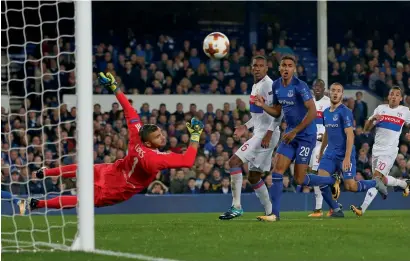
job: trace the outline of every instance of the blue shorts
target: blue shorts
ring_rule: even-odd
[[[331,175],[339,171],[343,174],[343,179],[351,179],[355,178],[356,174],[356,162],[355,155],[352,155],[350,160],[351,162],[351,166],[349,170],[345,172],[343,170],[343,158],[333,156],[325,153],[320,161],[319,165],[318,170],[322,170],[321,169],[326,171]]]
[[[277,153],[284,155],[292,161],[295,161],[295,164],[304,164],[309,165],[311,156],[313,150],[316,145],[316,134],[312,135],[302,136],[297,136],[288,144],[281,142],[277,150]]]

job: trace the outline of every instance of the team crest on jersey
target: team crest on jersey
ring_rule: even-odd
[[[321,112],[323,110],[323,106],[320,106],[319,109]]]
[[[287,96],[289,97],[293,97],[294,93],[293,94],[293,90],[289,90]]]
[[[279,91],[277,89],[276,91],[275,89],[275,93],[277,96]]]
[[[333,121],[337,121],[338,119],[338,115],[337,114],[333,116]]]
[[[402,117],[403,116],[402,113],[398,112],[400,113],[397,113],[398,118],[399,117]]]

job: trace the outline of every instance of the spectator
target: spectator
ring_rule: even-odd
[[[199,188],[196,185],[196,179],[194,178],[189,178],[188,181],[187,185],[184,190],[184,193],[187,194],[199,194],[200,192]]]
[[[283,192],[291,192],[295,193],[296,192],[295,188],[290,182],[289,176],[284,175],[283,178]]]
[[[147,191],[148,194],[161,195],[166,194],[168,191],[168,189],[162,182],[158,181],[153,181],[149,186],[147,189],[148,193]]]
[[[172,179],[170,185],[170,192],[173,194],[180,194],[184,192],[184,189],[186,184],[184,171],[182,169],[178,169],[176,172],[176,174],[175,178]]]
[[[354,117],[355,122],[356,120],[356,126],[361,126],[363,127],[365,122],[367,119],[368,112],[368,108],[367,103],[362,100],[363,96],[363,93],[359,91],[359,92],[356,93],[356,98],[354,107],[353,111]]]

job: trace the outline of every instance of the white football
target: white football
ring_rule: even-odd
[[[206,55],[211,58],[214,59],[221,59],[225,57],[228,54],[230,45],[228,37],[222,33],[218,32],[214,32],[206,36],[206,37],[203,42],[203,49]]]

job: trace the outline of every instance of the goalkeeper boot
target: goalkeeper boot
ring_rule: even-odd
[[[236,218],[242,216],[243,214],[244,213],[242,208],[240,209],[238,209],[233,206],[231,206],[228,211],[219,216],[219,219],[222,220],[228,220]]]
[[[271,214],[262,216],[258,216],[257,219],[257,220],[265,222],[272,222],[279,221],[279,220],[272,212]]]
[[[365,213],[363,212],[361,207],[357,207],[353,205],[351,205],[350,208],[354,214],[358,217],[360,217]]]
[[[406,180],[407,186],[404,190],[403,192],[403,196],[405,197],[409,196],[410,192],[410,179],[408,179]]]
[[[339,198],[340,194],[340,176],[337,174],[333,174],[333,176],[336,180],[332,187],[331,186],[332,197],[335,201],[336,200]]]
[[[43,179],[45,175],[44,176],[44,172],[46,168],[47,167],[43,167],[41,168],[37,171],[36,172],[36,177],[39,179]]]
[[[318,217],[318,218],[323,216],[323,214],[322,209],[315,209],[312,213],[307,216],[310,217]]]
[[[380,177],[376,177],[375,179],[376,183],[376,186],[375,187],[381,195],[384,201],[386,199],[388,194],[387,187],[383,182],[381,178]]]

